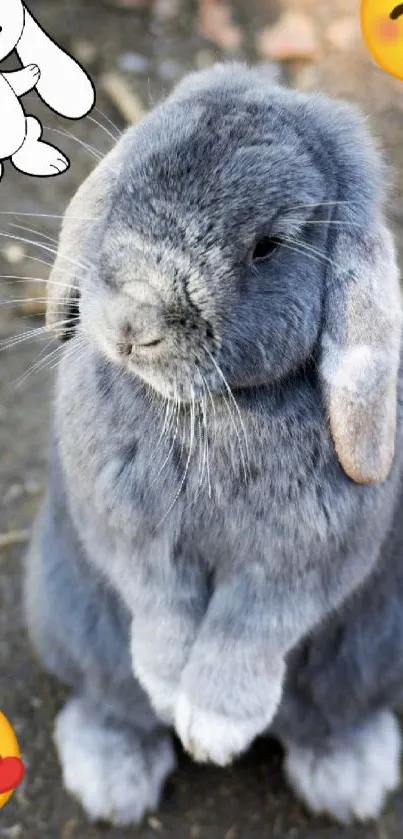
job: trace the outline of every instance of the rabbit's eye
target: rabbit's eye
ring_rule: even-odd
[[[264,237],[256,242],[252,255],[252,262],[259,261],[266,259],[269,256],[276,250],[280,243],[279,237]]]

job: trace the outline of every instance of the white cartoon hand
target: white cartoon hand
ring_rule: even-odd
[[[40,78],[41,72],[39,67],[35,64],[30,64],[21,71],[21,73],[26,73],[27,83],[27,91],[31,89],[36,85]]]
[[[40,70],[37,64],[30,64],[20,70],[7,73],[3,73],[4,77],[18,97],[23,95],[35,87],[40,78]]]

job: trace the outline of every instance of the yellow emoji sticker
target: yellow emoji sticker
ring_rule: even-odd
[[[12,794],[14,790],[22,780],[24,776],[24,766],[20,757],[18,742],[12,727],[3,713],[0,710],[0,809],[4,806]]]
[[[391,0],[362,0],[361,7],[361,22],[364,39],[373,58],[383,70],[403,81],[403,3],[397,4]]]

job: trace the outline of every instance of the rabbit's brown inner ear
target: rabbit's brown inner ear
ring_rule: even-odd
[[[396,378],[385,375],[386,370],[380,376],[380,381],[369,384],[376,374],[377,358],[368,357],[363,362],[361,370],[362,384],[361,396],[359,386],[354,392],[343,386],[334,386],[329,389],[328,406],[331,432],[339,461],[347,475],[357,483],[376,483],[384,481],[388,475],[394,458],[396,422]],[[348,352],[339,372],[340,378],[350,379]],[[356,368],[356,363],[353,359],[352,366]],[[355,368],[353,375],[357,372]]]
[[[385,481],[393,462],[395,442],[397,402],[397,384],[400,356],[402,315],[402,303],[393,242],[388,231],[380,225],[376,233],[361,240],[357,237],[340,234],[335,248],[332,273],[328,288],[326,308],[326,326],[322,339],[321,375],[323,379],[325,400],[332,436],[339,461],[347,475],[357,483],[375,483]]]

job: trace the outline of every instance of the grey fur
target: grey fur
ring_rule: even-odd
[[[194,757],[224,764],[246,748],[255,736],[269,729],[285,743],[305,748],[344,739],[346,731],[401,701],[403,692],[403,578],[401,548],[402,409],[396,398],[401,336],[401,304],[394,249],[382,215],[383,168],[361,118],[353,109],[319,95],[307,96],[268,85],[264,75],[235,64],[192,75],[137,127],[130,130],[84,184],[67,211],[52,279],[65,287],[49,286],[48,322],[53,329],[70,314],[71,301],[79,300],[80,319],[63,324],[63,337],[71,338],[58,372],[50,485],[43,516],[31,549],[26,589],[31,633],[48,667],[89,700],[107,728],[108,714],[140,732],[158,731],[158,719],[173,725]],[[266,261],[251,265],[254,243],[264,236],[280,237],[280,244]],[[75,220],[84,214],[95,219],[83,228]]]

